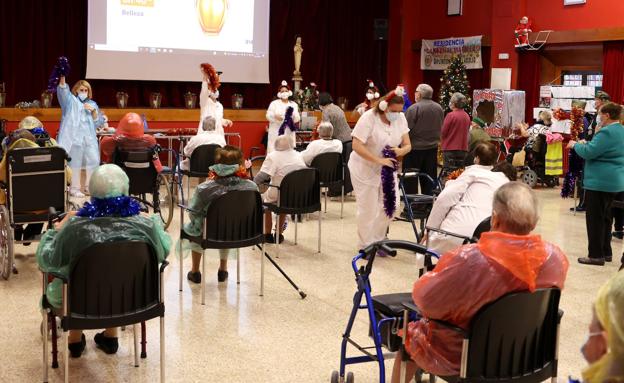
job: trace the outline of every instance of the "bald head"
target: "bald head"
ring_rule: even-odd
[[[515,181],[507,183],[502,186],[495,192],[493,201],[492,224],[493,230],[519,235],[528,235],[536,226],[539,219],[539,212],[538,201],[536,195],[530,187],[523,183]]]

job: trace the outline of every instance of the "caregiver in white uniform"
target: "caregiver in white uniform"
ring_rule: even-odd
[[[267,154],[273,151],[275,140],[279,134],[279,129],[283,122],[288,107],[293,107],[293,111],[292,118],[294,123],[298,123],[300,121],[300,117],[297,104],[293,101],[289,101],[289,99],[293,94],[286,81],[282,81],[277,94],[278,99],[271,102],[266,113],[266,117],[269,122],[267,150]],[[288,128],[286,128],[284,134],[290,136],[293,147],[295,147],[296,143],[295,133]]]
[[[398,158],[410,152],[411,148],[407,120],[402,112],[404,103],[402,86],[398,86],[397,89],[384,96],[374,107],[367,111],[361,116],[352,132],[353,144],[353,150],[348,165],[356,197],[358,240],[358,247],[363,248],[374,242],[382,240],[386,237],[387,229],[392,218],[388,217],[384,210],[381,176],[382,166],[394,167],[392,159],[384,158],[382,152],[386,146],[390,146]],[[399,211],[399,194],[398,179],[394,174],[396,201],[396,211]]]

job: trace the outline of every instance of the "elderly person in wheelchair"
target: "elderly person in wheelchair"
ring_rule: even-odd
[[[477,144],[473,153],[474,157],[474,164],[467,167],[463,173],[456,179],[447,181],[446,186],[434,203],[427,221],[427,227],[431,229],[428,235],[428,247],[441,254],[463,244],[460,236],[470,238],[481,221],[491,216],[493,195],[499,187],[510,181],[502,172],[493,171],[493,167],[498,159],[498,149],[492,142],[482,142]],[[456,234],[458,238],[435,231],[437,229]]]
[[[333,125],[327,121],[319,124],[318,129],[319,139],[309,143],[305,150],[301,153],[306,165],[310,166],[314,158],[318,155],[324,153],[342,153],[343,149],[343,145],[341,141],[337,139],[332,139],[333,133]]]
[[[442,320],[464,329],[468,328],[472,318],[483,306],[510,292],[551,287],[563,288],[569,263],[565,255],[557,246],[542,240],[540,236],[531,234],[538,221],[538,198],[527,185],[517,182],[509,182],[500,187],[493,196],[492,231],[483,234],[478,243],[463,246],[443,255],[433,271],[427,273],[414,283],[412,295],[415,305],[419,308],[422,319],[409,323],[405,350],[408,354],[407,377],[413,377],[418,368],[438,376],[455,376],[459,374],[462,340],[461,335],[428,319]],[[392,383],[399,383],[401,359],[405,356],[401,352],[396,356],[392,379]]]
[[[126,151],[140,151],[151,150],[157,146],[156,140],[152,135],[144,134],[143,118],[136,113],[126,113],[119,122],[119,123],[114,135],[103,138],[100,143],[100,156],[102,163],[113,163],[115,151],[118,149]],[[154,165],[159,172],[163,169],[158,157],[154,157]]]
[[[275,186],[279,186],[285,176],[289,173],[307,167],[300,152],[295,151],[293,142],[287,135],[283,135],[276,138],[273,151],[269,153],[263,163],[259,173],[254,178],[254,182],[259,185],[262,191],[264,191],[263,198],[265,203],[274,203],[278,202],[278,190],[273,187],[265,188],[268,183]],[[264,223],[265,242],[270,243],[275,243],[275,237],[271,234],[272,228],[272,213],[266,209]],[[279,233],[275,233],[280,243],[284,242],[283,231],[286,214],[279,214]]]
[[[14,131],[9,136],[5,138],[2,144],[4,153],[0,162],[0,183],[7,183],[7,154],[10,150],[24,148],[37,148],[41,146],[37,143],[37,137],[32,133],[32,129],[23,128]],[[30,223],[24,228],[20,225],[16,225],[14,232],[14,239],[16,241],[33,239],[42,232],[43,223]],[[4,190],[0,189],[0,204],[7,204],[6,195]],[[65,170],[68,182],[71,182],[72,170],[68,165]],[[41,145],[47,146],[46,142],[41,142]],[[54,141],[53,147],[57,143]],[[28,242],[23,245],[29,245]]]
[[[91,194],[91,201],[86,203],[79,211],[67,214],[62,221],[57,224],[55,228],[46,232],[42,238],[36,253],[37,262],[43,272],[54,272],[68,277],[73,263],[82,251],[95,244],[100,243],[133,240],[149,243],[156,253],[160,263],[168,256],[171,240],[164,231],[160,219],[155,216],[149,217],[140,213],[139,204],[128,195],[129,181],[127,176],[121,168],[111,163],[97,168],[90,179],[89,186]],[[94,340],[98,347],[108,354],[116,354],[118,347],[117,328],[110,328],[95,335]],[[73,358],[80,357],[86,345],[85,335],[81,331],[69,331],[69,350]],[[62,282],[56,278],[49,285],[46,293],[48,302],[55,307],[62,307]]]
[[[258,190],[256,184],[248,179],[247,171],[245,167],[242,153],[239,148],[230,145],[217,149],[215,157],[215,164],[211,166],[208,180],[198,185],[191,200],[189,208],[189,215],[191,222],[185,225],[183,229],[189,236],[201,236],[205,217],[209,206],[216,198],[230,191],[239,190]],[[187,275],[187,279],[195,283],[200,283],[202,278],[199,268],[203,250],[199,248],[192,247],[192,268]],[[228,277],[227,265],[228,255],[234,249],[219,249],[220,263],[217,275],[218,282],[224,282]]]

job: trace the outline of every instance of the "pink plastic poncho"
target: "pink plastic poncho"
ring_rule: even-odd
[[[496,232],[483,233],[478,244],[463,246],[442,256],[435,269],[415,282],[412,295],[415,303],[420,309],[424,317],[444,320],[465,329],[469,327],[472,318],[482,306],[510,292],[524,290],[533,290],[543,287],[563,287],[569,263],[562,251],[555,245],[542,241],[539,235],[519,236]],[[420,368],[439,376],[454,376],[459,374],[462,343],[461,335],[424,319],[409,324],[407,349],[411,357]]]

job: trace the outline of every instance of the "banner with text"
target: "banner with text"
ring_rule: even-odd
[[[423,39],[421,49],[421,70],[443,70],[447,68],[450,63],[451,58],[456,55],[462,55],[465,64],[467,69],[483,69],[481,51],[481,46],[482,36],[470,36],[472,37],[450,38],[446,39],[428,40]]]

